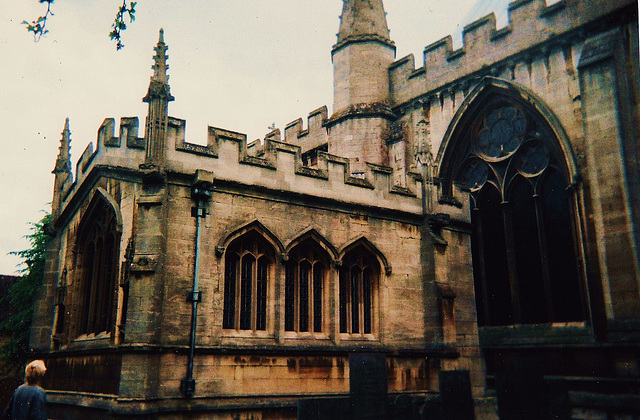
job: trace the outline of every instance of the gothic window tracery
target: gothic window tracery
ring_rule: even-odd
[[[325,252],[314,242],[308,239],[297,246],[289,253],[289,260],[286,265],[285,276],[285,331],[322,333],[324,329],[325,317],[324,310],[325,300],[325,280],[328,270],[328,259]]]
[[[503,99],[498,99],[486,105],[470,125],[466,135],[467,141],[457,179],[470,192],[473,231],[472,239],[474,275],[479,322],[481,326],[580,321],[586,319],[583,288],[579,272],[571,187],[558,140],[542,118],[522,104]]]
[[[79,251],[80,267],[80,305],[77,328],[78,335],[88,334],[110,333],[114,324],[118,250],[118,236],[116,214],[112,207],[103,199],[96,196],[90,204],[83,218],[79,229],[77,247]]]
[[[374,256],[362,246],[358,246],[346,254],[342,261],[339,278],[339,323],[340,333],[344,333],[356,335],[373,334],[375,330],[374,325],[378,285],[380,273],[380,267]]]
[[[267,321],[269,285],[274,258],[274,251],[270,244],[259,234],[254,230],[231,242],[226,253],[223,320],[223,328],[248,331],[265,331],[267,327]]]

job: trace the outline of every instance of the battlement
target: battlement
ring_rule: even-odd
[[[519,55],[534,47],[554,42],[561,35],[581,29],[590,22],[596,25],[604,19],[609,19],[617,13],[624,15],[626,7],[635,7],[635,0],[581,0],[573,1],[561,0],[549,5],[545,0],[515,0],[508,5],[508,26],[497,30],[495,13],[476,20],[463,28],[463,44],[461,48],[454,50],[451,36],[445,37],[427,46],[423,54],[423,67],[416,70],[414,56],[410,55],[397,61],[390,67],[391,89],[393,105],[396,106],[411,100],[418,94],[430,92],[448,84],[470,75],[488,71],[492,66],[505,60],[512,60]]]
[[[309,115],[309,129],[301,131],[299,121],[289,125],[285,131],[285,141],[280,140],[280,130],[272,130],[260,146],[254,142],[248,144],[246,134],[209,126],[206,146],[185,141],[186,120],[169,117],[166,141],[167,155],[165,165],[167,172],[191,175],[200,169],[213,172],[216,182],[227,182],[274,190],[301,196],[305,195],[359,205],[375,207],[383,207],[413,214],[422,214],[422,189],[420,175],[409,174],[407,185],[402,187],[393,184],[393,169],[382,165],[366,164],[363,176],[353,177],[348,158],[318,152],[317,163],[312,167],[304,166],[302,159],[302,146],[286,141],[300,139],[322,130],[328,112],[323,106]],[[99,128],[96,145],[89,144],[80,158],[76,170],[76,180],[63,194],[63,200],[68,203],[90,175],[93,168],[102,167],[132,174],[138,173],[140,164],[145,162],[145,140],[138,137],[138,118],[121,118],[117,137],[115,119],[108,117]]]
[[[287,124],[284,131],[284,142],[297,145],[301,147],[303,153],[316,148],[328,142],[328,137],[325,125],[328,120],[328,111],[326,106],[323,106],[309,113],[307,120],[307,128],[303,130],[303,120],[300,118]]]

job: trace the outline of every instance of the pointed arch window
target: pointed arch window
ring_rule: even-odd
[[[345,255],[340,269],[339,282],[339,321],[340,333],[344,333],[358,335],[374,333],[374,323],[380,267],[374,256],[362,246],[358,246]]]
[[[223,328],[250,331],[265,331],[267,327],[269,285],[274,258],[274,251],[268,242],[256,231],[252,231],[231,242],[226,253],[223,319]]]
[[[325,281],[329,267],[326,252],[312,240],[307,239],[290,251],[285,273],[285,331],[322,333],[325,328],[326,316],[324,308],[325,302]]]
[[[98,334],[104,332],[111,333],[115,320],[115,311],[119,240],[116,214],[113,208],[103,198],[96,196],[90,204],[81,222],[78,235],[77,249],[79,250],[80,270],[80,303],[77,328],[78,335],[87,334]]]
[[[495,98],[481,110],[464,135],[466,148],[460,160],[457,181],[470,191],[473,229],[472,242],[474,277],[479,324],[485,326],[580,321],[586,319],[584,292],[579,272],[575,217],[572,211],[572,193],[559,142],[546,122],[524,104],[504,98]]]

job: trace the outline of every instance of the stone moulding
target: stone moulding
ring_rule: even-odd
[[[220,240],[215,248],[216,254],[219,258],[223,256],[227,246],[234,240],[252,231],[257,232],[262,237],[269,241],[276,250],[277,253],[281,255],[286,254],[284,246],[277,236],[275,235],[257,219],[253,221],[227,230]]]
[[[390,276],[392,273],[392,267],[391,265],[383,253],[368,239],[364,236],[359,236],[349,241],[340,248],[338,254],[340,261],[344,257],[346,253],[355,247],[361,245],[376,256],[384,269],[385,275]]]
[[[295,235],[294,239],[290,240],[287,245],[285,249],[287,254],[296,246],[302,242],[307,239],[311,239],[326,251],[331,257],[332,261],[336,261],[338,255],[338,251],[324,236],[320,234],[316,228],[309,227],[299,234]]]
[[[216,153],[208,147],[206,146],[189,143],[184,143],[176,145],[176,150],[184,152],[189,153],[212,157],[217,157]]]
[[[389,120],[394,120],[397,118],[391,109],[387,104],[377,103],[363,103],[350,106],[333,114],[326,124],[328,128],[329,128],[348,118],[375,118],[380,117]]]
[[[253,230],[269,241],[274,247],[282,262],[287,261],[289,252],[292,248],[306,239],[310,238],[327,251],[331,257],[332,261],[336,261],[336,266],[339,266],[342,259],[347,252],[358,245],[362,245],[376,256],[383,267],[386,275],[391,275],[392,271],[391,265],[383,253],[368,239],[364,236],[360,236],[349,241],[338,249],[312,227],[303,232],[294,239],[290,241],[287,247],[284,246],[282,241],[258,220],[253,221],[230,229],[229,228],[221,238],[215,248],[216,257],[221,258],[224,254],[229,243]]]
[[[357,43],[365,43],[369,42],[376,43],[389,47],[395,51],[396,48],[395,43],[387,38],[374,34],[365,34],[361,35],[352,35],[347,37],[338,43],[333,46],[332,51],[332,55],[334,54],[346,46],[350,44]]]

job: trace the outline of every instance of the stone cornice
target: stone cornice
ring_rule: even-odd
[[[378,43],[384,46],[391,48],[395,53],[396,47],[395,43],[391,40],[382,36],[373,34],[368,34],[364,35],[353,35],[349,36],[337,43],[332,47],[332,55],[344,47],[350,44],[359,43],[365,43],[369,42]]]
[[[334,113],[328,120],[325,126],[330,127],[346,119],[353,118],[376,118],[374,117],[384,118],[388,120],[395,120],[397,117],[388,105],[380,103],[362,103],[360,104],[350,105],[350,106]]]

